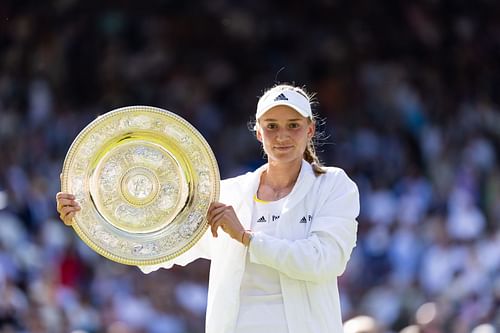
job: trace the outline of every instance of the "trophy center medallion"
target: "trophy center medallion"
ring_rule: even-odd
[[[121,191],[125,199],[132,205],[144,205],[149,203],[158,194],[159,184],[157,177],[151,170],[143,167],[135,167],[126,172],[121,181]]]

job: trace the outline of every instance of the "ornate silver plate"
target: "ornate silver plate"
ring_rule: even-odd
[[[185,120],[174,113],[154,107],[142,106],[132,106],[115,110],[97,118],[81,131],[72,144],[65,158],[62,174],[62,191],[74,194],[82,209],[76,214],[72,225],[79,237],[96,252],[111,260],[128,265],[154,265],[174,258],[191,248],[201,237],[208,227],[205,217],[210,203],[218,200],[220,178],[217,163],[211,148],[199,132]]]

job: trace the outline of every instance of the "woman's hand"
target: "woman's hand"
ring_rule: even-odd
[[[218,235],[218,229],[219,227],[225,232],[232,238],[247,245],[244,241],[246,231],[239,220],[232,206],[227,205],[217,202],[213,202],[209,208],[207,215],[208,222],[211,227],[212,236],[217,237]]]
[[[73,218],[78,210],[79,212],[81,208],[75,200],[75,196],[69,193],[59,192],[56,196],[57,206],[57,210],[60,215],[60,219],[68,226],[72,224]]]

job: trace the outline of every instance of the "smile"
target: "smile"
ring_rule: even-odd
[[[294,147],[292,146],[275,146],[274,149],[279,150],[286,150],[291,149]]]

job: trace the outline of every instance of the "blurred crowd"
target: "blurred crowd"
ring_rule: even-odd
[[[406,1],[334,0],[286,1],[188,1],[154,0],[149,2],[80,0],[21,1],[4,0],[0,2],[0,332],[61,333],[203,333],[209,262],[204,261],[144,275],[137,268],[114,263],[95,254],[58,220],[55,202],[63,160],[72,141],[82,128],[100,114],[127,105],[151,105],[177,112],[200,130],[215,151],[223,179],[241,173],[264,163],[262,152],[247,125],[254,115],[257,98],[265,89],[280,81],[306,85],[307,91],[316,92],[320,155],[325,164],[343,167],[359,186],[361,197],[358,243],[340,285],[346,332],[498,333],[500,320],[500,2],[492,0],[465,1],[439,0]],[[354,325],[354,321],[373,323],[371,330]]]

